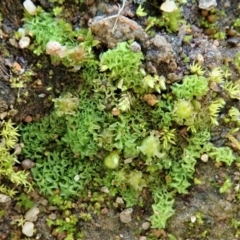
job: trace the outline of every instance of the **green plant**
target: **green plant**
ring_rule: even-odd
[[[23,207],[26,211],[32,208],[35,204],[25,193],[21,193],[18,197],[16,197],[17,202],[17,206]]]
[[[0,179],[2,183],[0,186],[0,192],[10,196],[11,197],[12,197],[16,194],[15,187],[19,185],[22,185],[26,187],[30,190],[32,189],[32,185],[28,181],[28,173],[27,173],[23,171],[15,171],[14,168],[14,164],[18,163],[17,157],[12,151],[17,143],[19,134],[18,135],[18,130],[13,124],[10,120],[8,121],[1,121],[0,140],[1,140],[0,145]],[[13,184],[12,187],[8,187],[4,183],[5,181],[9,181]]]
[[[80,75],[83,80],[78,90],[67,92],[54,100],[54,109],[52,113],[39,121],[21,126],[21,136],[25,146],[22,152],[25,157],[31,157],[36,163],[36,167],[31,170],[34,179],[41,192],[49,197],[50,203],[60,206],[62,210],[66,211],[64,216],[55,221],[48,220],[49,225],[57,227],[58,231],[66,231],[70,239],[74,237],[76,225],[76,216],[70,213],[71,207],[71,199],[80,197],[89,199],[88,209],[98,212],[104,200],[122,196],[126,206],[131,207],[137,204],[142,205],[145,201],[141,198],[143,189],[148,188],[153,197],[151,223],[154,228],[164,228],[168,219],[174,214],[173,206],[176,193],[183,194],[187,193],[194,177],[196,163],[203,153],[207,154],[212,160],[230,165],[234,162],[237,156],[230,147],[223,146],[219,148],[210,142],[214,132],[214,126],[218,124],[220,111],[225,107],[225,100],[220,93],[211,91],[209,85],[215,83],[221,85],[230,97],[238,98],[238,83],[225,82],[229,74],[221,68],[214,68],[209,74],[205,74],[205,70],[199,65],[194,63],[189,67],[192,74],[184,76],[181,82],[170,84],[164,77],[145,72],[143,65],[145,57],[141,51],[135,52],[131,50],[131,42],[121,42],[113,49],[109,49],[99,55],[99,59],[94,57],[93,48],[98,44],[90,30],[74,31],[66,21],[60,18],[39,10],[36,16],[26,19],[25,27],[34,32],[35,44],[39,53],[43,53],[52,43],[56,51],[49,52],[54,63],[62,62],[66,66],[77,70],[81,67]],[[170,13],[163,12],[161,18],[149,17],[148,29],[153,26],[165,27],[170,32],[177,31],[183,21],[180,8]],[[58,28],[51,38],[46,32],[46,24]],[[91,219],[91,214],[82,211],[79,216],[84,221]],[[82,34],[83,43],[76,43],[76,34]],[[154,98],[154,105],[146,101],[146,96]],[[39,37],[36,33],[38,26],[42,27]],[[228,137],[232,143],[234,137],[231,133]],[[37,20],[42,22],[36,27]],[[104,194],[98,189],[105,189]]]
[[[155,26],[158,27],[165,27],[168,33],[176,32],[185,21],[184,20],[181,13],[181,8],[177,8],[177,9],[171,12],[162,12],[162,16],[160,17],[152,17],[150,16],[147,20],[147,24],[146,31]]]
[[[187,100],[189,100],[193,98],[193,97],[200,98],[207,94],[207,93],[209,89],[208,84],[208,80],[203,76],[193,75],[189,75],[191,76],[185,76],[181,84],[177,83],[173,84],[172,89],[173,93],[178,97],[176,98],[184,98]]]

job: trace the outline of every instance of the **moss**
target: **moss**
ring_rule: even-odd
[[[0,186],[0,192],[9,196],[12,197],[18,192],[14,190],[16,185],[22,185],[30,190],[32,189],[32,185],[31,184],[28,180],[28,175],[29,174],[24,171],[15,171],[14,169],[14,165],[18,162],[17,157],[14,152],[14,148],[18,141],[18,129],[14,127],[13,123],[10,120],[6,122],[1,122],[0,138],[1,142],[0,147],[0,179],[2,183]],[[9,187],[3,183],[7,181],[9,181],[14,185],[11,187]]]

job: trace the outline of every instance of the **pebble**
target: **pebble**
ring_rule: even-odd
[[[27,221],[32,222],[37,220],[37,215],[38,215],[40,211],[39,208],[34,206],[35,207],[33,207],[29,210],[26,212],[24,217]]]
[[[22,233],[27,236],[29,237],[33,236],[34,226],[35,225],[31,222],[26,221],[22,227]]]
[[[198,5],[200,9],[210,10],[215,7],[217,6],[217,1],[215,0],[199,0],[199,5]]]
[[[103,215],[107,215],[108,213],[108,209],[107,208],[103,208],[101,211],[102,216]]]
[[[30,44],[30,38],[26,36],[27,37],[23,37],[20,39],[18,45],[19,43],[19,46],[21,49],[28,48]]]
[[[209,157],[208,156],[207,154],[203,154],[201,155],[201,159],[203,162],[207,162]]]
[[[132,216],[133,209],[131,208],[130,208],[123,210],[120,214],[120,221],[123,223],[128,223],[132,221],[131,214]]]
[[[28,159],[24,159],[26,160],[23,160],[21,164],[23,168],[23,169],[28,170],[26,169],[30,169],[34,167],[35,167],[36,163],[35,164],[32,160]]]
[[[148,230],[149,229],[151,224],[149,223],[151,222],[144,222],[142,225],[142,229],[144,230]]]
[[[2,194],[0,194],[0,203],[6,203],[11,201],[11,198],[9,196]]]
[[[213,46],[214,44],[217,48],[220,44],[218,40],[214,40],[213,42]]]
[[[119,197],[116,198],[116,203],[119,204],[124,204],[124,202],[123,198]]]
[[[28,115],[24,117],[24,122],[28,123],[31,122],[32,122],[33,118],[29,115]]]
[[[140,52],[141,51],[141,47],[140,44],[135,41],[131,43],[133,44],[130,45],[130,49],[134,52]]]

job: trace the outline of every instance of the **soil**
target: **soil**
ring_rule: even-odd
[[[223,165],[215,164],[211,161],[205,162],[199,160],[194,178],[200,182],[189,188],[189,193],[177,196],[174,207],[176,212],[168,222],[166,229],[143,229],[142,224],[149,221],[151,213],[151,205],[133,208],[132,219],[129,223],[120,222],[119,215],[123,209],[106,206],[100,214],[94,214],[91,221],[79,221],[77,228],[86,236],[78,239],[105,240],[165,239],[192,240],[202,239],[217,240],[234,240],[240,239],[240,222],[238,191],[240,184],[240,171],[236,164],[229,167]],[[197,2],[188,0],[183,6],[183,15],[186,21],[191,27],[192,40],[184,45],[181,39],[181,30],[177,33],[169,33],[163,28],[155,28],[157,36],[151,37],[150,41],[146,41],[149,37],[145,31],[144,21],[134,15],[137,7],[136,1],[128,1],[119,19],[118,34],[123,37],[116,40],[108,30],[113,28],[114,22],[110,20],[103,29],[102,22],[95,22],[94,17],[105,14],[112,15],[118,13],[118,1],[100,1],[88,0],[80,7],[76,7],[76,2],[68,0],[64,2],[65,14],[73,26],[86,25],[91,21],[91,28],[96,38],[102,42],[102,49],[113,48],[117,43],[134,37],[140,43],[147,58],[146,68],[151,72],[167,76],[172,82],[177,81],[189,71],[182,55],[189,57],[191,61],[196,59],[201,55],[204,59],[204,64],[210,69],[234,58],[235,53],[240,51],[240,35],[229,35],[223,40],[212,39],[200,25],[202,15]],[[15,123],[35,121],[49,113],[53,107],[52,99],[58,96],[67,89],[76,88],[81,81],[76,72],[70,71],[63,66],[54,66],[47,55],[36,56],[29,49],[20,49],[14,38],[14,33],[22,26],[23,10],[22,1],[2,0],[0,4],[0,10],[3,20],[0,26],[0,114],[0,118],[12,118]],[[4,210],[7,214],[0,218],[0,239],[41,239],[45,240],[64,239],[67,235],[56,233],[56,229],[47,226],[46,219],[53,214],[57,216],[62,215],[62,210],[51,207],[44,197],[36,189],[29,196],[40,209],[40,214],[34,223],[36,231],[33,237],[25,237],[21,231],[21,224],[17,224],[14,220],[19,219],[27,212],[22,206],[18,206],[17,198],[5,203],[0,203],[0,209]],[[238,0],[218,1],[217,10],[225,10],[226,16],[220,16],[217,23],[219,28],[227,32],[234,18],[239,17]],[[10,81],[12,77],[21,76],[20,72],[30,70],[35,74],[30,81],[24,81],[24,88],[14,88]],[[228,177],[234,185],[224,194],[219,193],[219,188]],[[162,1],[156,1],[143,5],[148,10],[155,14]],[[44,10],[51,11],[53,5],[50,1],[40,0],[34,3],[41,6]],[[216,144],[222,145],[217,136],[226,129],[220,126],[216,130]],[[81,202],[75,201],[72,211],[78,212],[78,206]],[[239,74],[234,69],[232,79],[239,79]],[[134,30],[128,36],[129,30]],[[20,192],[26,190],[19,188]],[[37,67],[40,63],[42,68]],[[240,103],[235,103],[238,107]],[[229,65],[234,68],[233,64]],[[158,41],[163,37],[162,41]]]

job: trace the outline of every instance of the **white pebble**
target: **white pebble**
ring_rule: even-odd
[[[23,5],[26,10],[29,14],[34,15],[35,14],[37,9],[33,2],[30,0],[25,0],[23,3]]]
[[[27,37],[22,37],[19,41],[19,46],[21,49],[28,48],[30,44],[30,38],[26,36]]]
[[[215,0],[199,0],[199,8],[201,9],[210,10],[215,7],[217,6],[217,1]]]
[[[144,222],[142,225],[142,229],[144,230],[148,230],[150,227],[150,222]]]
[[[52,54],[56,55],[60,52],[58,51],[61,51],[62,46],[59,42],[55,41],[49,41],[46,45],[46,53],[48,54]]]
[[[22,233],[27,236],[29,237],[33,236],[34,226],[35,225],[31,222],[26,221],[23,226],[22,229]]]

